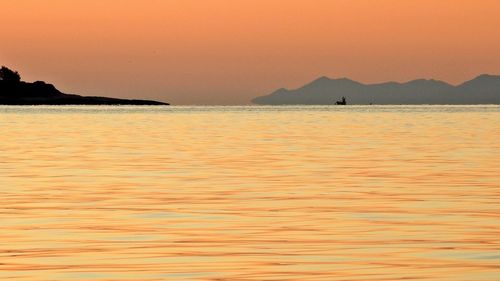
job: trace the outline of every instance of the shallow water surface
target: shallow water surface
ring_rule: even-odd
[[[77,107],[0,107],[0,280],[353,280],[500,280],[500,106],[384,106],[198,107]]]

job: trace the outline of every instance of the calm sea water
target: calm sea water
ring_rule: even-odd
[[[0,280],[366,280],[500,280],[500,106],[488,106],[242,107],[84,107],[0,107]]]

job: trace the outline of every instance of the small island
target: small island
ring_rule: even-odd
[[[18,72],[3,66],[0,70],[0,105],[169,105],[168,103],[146,100],[135,100],[111,98],[107,97],[87,96],[83,96],[63,93],[56,89],[54,85],[46,83],[42,81],[38,81],[31,83],[22,81]]]

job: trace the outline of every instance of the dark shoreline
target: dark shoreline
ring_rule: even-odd
[[[153,106],[158,105],[171,105],[168,103],[149,100],[112,98],[108,97],[92,96],[83,96],[71,94],[66,94],[61,92],[52,85],[41,81],[31,83],[20,81],[10,81],[0,80],[0,105],[149,105]]]
[[[27,105],[25,106],[33,105],[31,106],[42,105],[144,105],[153,106],[166,105],[170,105],[169,103],[165,103],[156,101],[146,100],[141,100],[131,99],[133,100],[102,97],[92,97],[69,95],[62,95],[64,96],[45,98],[0,98],[0,105],[5,105],[20,106]]]

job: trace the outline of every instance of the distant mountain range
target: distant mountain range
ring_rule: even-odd
[[[455,86],[442,81],[421,79],[410,81],[406,83],[390,82],[375,84],[365,84],[345,78],[337,79],[331,79],[327,77],[322,77],[298,89],[292,90],[280,89],[268,95],[255,98],[251,101],[256,104],[269,105],[292,105],[296,104],[313,105],[321,105],[334,104],[345,96],[348,104],[464,104],[500,104],[500,76],[488,75],[479,75],[474,79]]]

